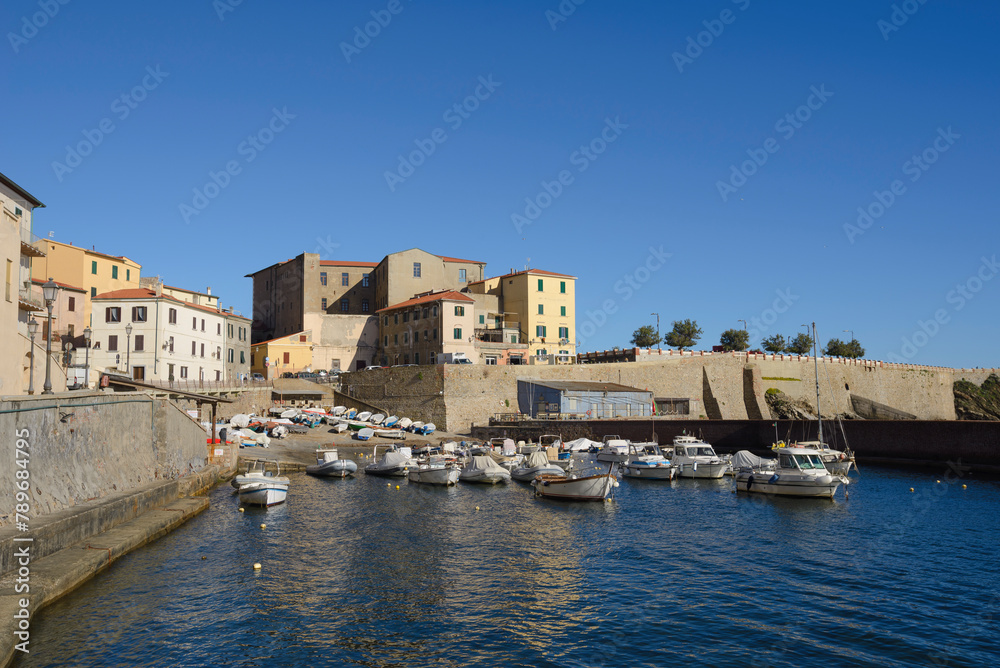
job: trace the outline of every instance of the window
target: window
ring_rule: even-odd
[[[75,311],[75,297],[69,297],[68,299],[68,303],[67,307],[68,311]]]
[[[290,353],[288,352],[284,352],[283,355],[283,364],[287,365],[290,361]]]
[[[419,352],[415,352],[414,355],[414,362],[415,364],[419,364]]]
[[[215,354],[215,358],[220,360],[222,359],[221,352],[221,347],[217,347],[217,349]]]
[[[241,350],[240,353],[240,364],[244,364],[246,363],[245,358],[245,351]]]
[[[136,306],[132,308],[132,312],[131,316],[133,322],[146,322],[147,318],[147,307],[143,306]]]
[[[342,312],[348,312],[349,310],[349,299],[347,298],[343,298],[340,303]]]
[[[8,259],[6,262],[6,290],[5,297],[7,301],[11,302],[12,300],[11,294],[12,272],[12,260]]]
[[[349,277],[349,273],[343,271],[341,279],[342,281],[342,286],[349,286],[350,284]]]
[[[560,327],[559,330],[559,338],[562,339],[568,339],[569,337],[569,328],[567,327]]]
[[[413,262],[413,277],[417,278],[421,278],[421,264],[418,262]]]
[[[497,365],[497,356],[493,355],[488,355],[486,356],[485,357],[485,364],[488,365]]]
[[[121,307],[106,307],[106,322],[121,322]]]
[[[408,322],[409,320],[409,312],[404,312],[402,316],[402,319],[404,323]]]
[[[543,290],[543,279],[538,279],[537,284],[537,290],[540,292],[544,291]]]
[[[326,286],[328,284],[327,281],[327,273],[325,272],[321,272],[320,275],[320,282],[322,286]]]
[[[388,326],[388,315],[384,316],[384,326]]]
[[[221,379],[221,372],[218,370],[215,371],[216,376],[215,379],[216,381],[220,381]]]
[[[388,346],[388,337],[386,334],[384,337],[384,346]]]
[[[546,326],[541,325],[537,325],[539,326],[536,326],[536,336],[541,337],[545,337],[546,335]]]
[[[126,269],[126,281],[130,281],[130,269]]]
[[[395,313],[393,317],[394,323],[394,325],[398,325],[398,313]]]
[[[369,312],[369,301],[367,298],[363,298],[365,299],[362,299],[361,308],[362,312]]]
[[[234,349],[230,348],[228,351],[228,363],[233,363],[234,361]]]
[[[459,269],[459,277],[458,279],[460,283],[464,283],[467,282],[466,275],[466,269]]]
[[[433,330],[432,328],[432,340],[436,341],[437,339],[437,331],[435,327]]]
[[[221,337],[221,323],[217,323],[217,335],[220,335]]]
[[[454,334],[453,338],[456,340],[460,340],[462,337],[462,329],[460,328],[454,328],[453,334]]]
[[[426,342],[429,338],[429,330],[424,330],[424,339]]]
[[[482,315],[482,313],[479,317],[479,324],[485,324],[485,315]]]
[[[97,263],[96,261],[92,261],[91,274],[96,275],[97,273]]]
[[[432,315],[435,317],[437,317],[438,313],[438,308],[437,306],[433,306],[432,309]]]
[[[227,324],[227,334],[228,338],[232,338],[234,333],[233,326],[232,324]]]
[[[365,272],[362,276],[362,287],[369,287],[369,274]]]
[[[566,292],[566,282],[561,280],[560,285],[560,293],[565,294]]]
[[[108,341],[108,346],[107,350],[110,352],[114,352],[118,350],[118,335],[110,335]]]
[[[168,311],[168,324],[177,324],[177,310],[174,308],[170,308]]]
[[[409,342],[409,334],[408,332],[404,332],[403,336],[403,340],[404,344],[408,344]]]
[[[205,328],[205,320],[203,319],[201,319],[201,330],[202,332],[206,331]]]
[[[416,309],[413,314],[413,320],[416,321],[420,319],[420,309]]]
[[[514,344],[518,343],[518,335],[516,334],[512,334],[511,337],[511,343],[515,343]]]
[[[538,315],[544,315],[544,308],[543,304],[538,304]]]
[[[192,350],[191,354],[192,356],[196,356],[197,352],[197,343],[193,341],[192,342]]]
[[[197,319],[198,318],[194,317],[192,319],[192,328],[193,330],[197,330]]]
[[[96,297],[97,293],[96,287],[92,287],[91,290],[91,298],[92,298]]]
[[[114,265],[112,265],[112,278],[117,280],[118,276],[118,266]]]
[[[424,319],[428,318],[429,313],[429,309],[425,307],[422,311],[422,316]]]
[[[136,352],[140,352],[144,351],[144,335],[137,334],[134,338],[135,340],[135,344],[134,349]]]
[[[302,343],[306,343],[307,341],[307,335],[300,335],[299,338],[299,342]]]
[[[326,299],[325,297],[321,299],[321,308],[324,312],[327,308],[328,306],[327,297]]]
[[[566,316],[566,308],[565,306],[561,306],[560,309],[560,315],[564,317]]]
[[[540,357],[548,354],[546,349],[540,349],[536,351],[536,356]]]
[[[464,316],[464,307],[460,306],[455,306],[455,310],[454,311],[456,316]]]
[[[174,351],[174,337],[170,336],[168,340],[168,351],[171,353],[175,352]]]
[[[184,366],[180,366],[180,378],[185,379],[188,377],[188,367]]]
[[[201,344],[200,345],[200,357],[204,358],[205,356],[205,344],[203,343]]]
[[[394,334],[393,339],[393,341],[394,345],[398,345],[398,334]]]

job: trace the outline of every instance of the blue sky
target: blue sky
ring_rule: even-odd
[[[704,349],[745,318],[756,335],[794,334],[815,320],[822,343],[851,329],[872,358],[951,366],[1000,366],[997,348],[1000,236],[996,227],[1000,44],[994,37],[1000,8],[992,3],[901,2],[771,3],[749,0],[694,3],[584,2],[301,2],[288,5],[232,0],[147,3],[10,0],[0,12],[5,39],[0,51],[7,95],[0,170],[47,204],[35,217],[35,233],[133,258],[169,284],[212,291],[247,315],[251,310],[249,272],[307,251],[332,259],[377,261],[387,253],[416,246],[440,254],[486,261],[490,275],[528,266],[576,275],[580,350],[625,346],[640,325],[691,318],[702,325]]]

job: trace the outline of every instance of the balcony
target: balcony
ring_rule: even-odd
[[[521,344],[521,338],[519,326],[515,323],[511,326],[500,328],[476,328],[474,331],[474,337],[478,342],[517,345],[513,343],[515,339]]]

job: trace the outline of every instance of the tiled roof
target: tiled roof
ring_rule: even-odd
[[[478,261],[463,259],[456,258],[444,256],[437,256],[446,262],[460,263],[473,264],[485,264],[481,261]]]
[[[86,249],[85,247],[75,246],[70,243],[62,242],[49,238],[43,238],[38,240],[38,242],[48,242],[48,243],[60,245],[82,251],[89,254],[107,258],[113,260],[128,262],[134,263],[137,267],[141,267],[139,263],[125,256],[115,256],[97,251],[94,249]]]
[[[492,279],[501,278],[499,279],[517,276],[523,274],[530,274],[568,278],[574,279],[574,281],[577,277],[570,275],[553,272],[537,269],[528,269],[487,279],[471,282],[468,284],[481,283]]]
[[[132,288],[102,293],[92,298],[92,300],[120,300],[141,299],[161,299],[178,303],[187,307],[203,311],[217,315],[229,315],[222,311],[216,308],[184,301],[168,294],[164,293],[158,298],[153,290],[146,288]]]
[[[82,288],[78,287],[67,284],[57,281],[52,281],[62,289],[66,289],[81,292],[87,292]],[[32,278],[32,283],[39,285],[39,286],[43,285],[48,282],[45,280]]]
[[[415,297],[409,300],[375,311],[378,312],[408,307],[416,305],[444,300],[470,302],[474,302],[473,299],[454,290],[446,290]]]

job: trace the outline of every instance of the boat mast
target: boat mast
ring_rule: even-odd
[[[814,361],[816,390],[817,406],[818,428],[818,439],[820,443],[823,443],[823,435],[820,402],[820,392],[818,372],[818,354],[817,349],[818,343],[816,331],[815,322],[812,322],[812,328],[814,343]]]

